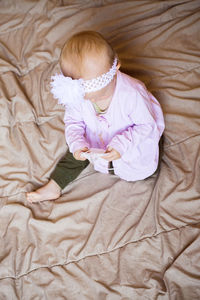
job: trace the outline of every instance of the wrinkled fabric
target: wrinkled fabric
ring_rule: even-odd
[[[72,153],[85,147],[92,148],[97,148],[106,150],[107,146],[113,148],[120,153],[121,158],[113,161],[114,170],[116,175],[125,180],[134,181],[143,179],[153,174],[158,166],[159,148],[158,146],[159,140],[164,130],[164,126],[163,113],[157,100],[149,93],[141,82],[119,71],[117,73],[116,85],[111,102],[105,114],[97,114],[91,102],[87,100],[82,101],[79,105],[74,105],[74,107],[66,108],[64,120],[65,124],[65,137],[70,150]],[[108,162],[102,159],[94,161],[94,169],[103,173],[108,173]]]
[[[199,183],[200,173],[200,87],[199,83],[200,73],[199,59],[200,45],[199,37],[200,19],[200,0],[128,1],[115,0],[95,1],[66,0],[60,1],[34,0],[0,0],[0,299],[25,300],[78,300],[82,299],[131,300],[200,300],[200,187]],[[55,201],[46,201],[34,205],[27,202],[25,193],[45,184],[56,165],[67,149],[64,133],[64,108],[60,106],[50,93],[50,77],[59,71],[58,61],[61,47],[70,35],[80,30],[99,30],[117,51],[122,66],[121,71],[144,82],[150,92],[158,99],[164,113],[165,126],[163,146],[159,170],[153,175],[145,180],[128,182],[113,175],[96,172],[91,165],[72,183],[67,186],[60,198]]]

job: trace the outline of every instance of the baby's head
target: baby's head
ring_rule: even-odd
[[[60,60],[60,64],[62,72],[66,76],[72,77],[74,79],[84,78],[85,80],[97,77],[104,73],[108,71],[112,65],[116,54],[111,46],[99,33],[92,31],[84,31],[75,34],[70,38],[66,42],[61,52]]]
[[[103,38],[101,34],[93,31],[84,31],[75,34],[70,38],[66,42],[61,52],[60,61],[60,65],[63,75],[69,77],[73,79],[80,79],[89,80],[97,77],[108,72],[112,66],[115,58],[116,58],[116,54],[111,45]],[[107,88],[105,87],[103,90]],[[119,69],[119,63],[118,66]]]

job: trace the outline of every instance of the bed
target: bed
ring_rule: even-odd
[[[57,0],[0,0],[0,210],[0,300],[86,300],[90,299],[127,300],[153,299],[164,300],[200,300],[200,59],[200,0],[132,1],[108,0],[101,1]],[[166,127],[164,132],[159,167],[156,173],[147,179],[135,182],[126,182],[116,176],[97,173],[90,164],[75,181],[67,186],[59,199],[33,204],[27,202],[26,193],[45,184],[56,164],[66,151],[67,147],[64,136],[63,109],[52,96],[49,89],[50,77],[57,72],[60,49],[67,38],[72,34],[84,30],[94,30],[103,34],[117,51],[122,64],[121,70],[126,73],[143,81],[160,103],[164,113]]]

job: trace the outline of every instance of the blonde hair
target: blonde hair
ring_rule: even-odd
[[[91,53],[95,53],[100,55],[103,53],[105,53],[108,60],[109,66],[111,67],[116,56],[116,54],[112,47],[104,38],[100,33],[93,31],[84,31],[77,33],[70,37],[64,45],[61,52],[60,59],[60,65],[62,72],[64,68],[64,64],[67,62],[70,62],[81,69],[81,67],[86,56],[90,55]]]

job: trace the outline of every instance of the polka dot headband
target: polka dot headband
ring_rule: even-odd
[[[86,93],[96,92],[96,91],[100,90],[108,85],[113,79],[117,71],[117,58],[115,58],[112,66],[108,72],[103,74],[102,75],[95,78],[89,80],[77,79],[73,79],[70,77],[65,77],[64,75],[60,74],[55,74],[57,75],[51,77],[52,81],[51,82],[51,91],[54,97],[54,98],[58,99],[58,104],[69,105],[67,104],[73,105],[83,100]]]

